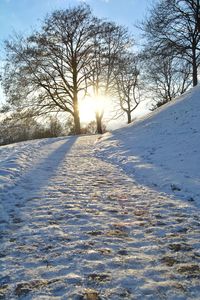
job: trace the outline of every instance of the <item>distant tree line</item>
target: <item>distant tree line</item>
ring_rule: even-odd
[[[5,69],[2,78],[2,83],[7,99],[7,107],[16,109],[33,117],[62,112],[68,113],[72,127],[71,133],[79,134],[85,131],[81,128],[79,106],[80,100],[92,93],[95,102],[103,97],[108,96],[114,100],[113,109],[118,115],[125,114],[128,123],[132,122],[133,111],[138,107],[141,101],[141,86],[144,95],[145,91],[155,101],[152,110],[170,101],[187,90],[191,85],[195,86],[198,82],[198,70],[200,62],[200,5],[199,0],[158,0],[152,7],[147,18],[140,24],[139,29],[143,31],[144,43],[143,48],[134,53],[133,49],[134,43],[133,38],[125,27],[98,18],[93,15],[88,5],[84,4],[64,10],[59,10],[54,12],[44,20],[42,28],[27,37],[16,35],[4,44],[7,55]],[[97,109],[96,114],[96,120],[91,124],[94,132],[103,133],[104,129],[103,121],[104,111]]]
[[[47,124],[44,123],[42,124],[24,114],[20,112],[15,112],[10,114],[0,122],[0,145],[4,145],[16,142],[24,141],[26,140],[43,138],[60,136],[64,132],[64,128],[62,128],[61,124],[56,117],[52,117],[48,120]]]
[[[18,111],[12,113],[8,116],[4,118],[0,121],[0,145],[4,145],[23,141],[36,139],[57,137],[62,136],[71,135],[75,135],[75,129],[73,119],[69,118],[65,121],[61,121],[55,116],[51,116],[42,121],[37,120],[30,115],[30,116],[25,113]],[[86,125],[81,128],[81,134],[96,134],[96,121],[92,121]],[[107,131],[103,123],[102,128],[103,132]]]

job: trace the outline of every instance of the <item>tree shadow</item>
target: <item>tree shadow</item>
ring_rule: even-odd
[[[43,152],[40,158],[41,151],[38,155],[38,159],[36,163],[31,166],[28,170],[8,187],[4,187],[6,188],[1,191],[1,196],[3,208],[2,209],[6,208],[5,211],[13,211],[13,204],[20,209],[20,205],[24,206],[27,199],[40,193],[41,190],[47,185],[51,178],[55,176],[56,172],[63,162],[66,156],[70,151],[73,145],[76,141],[77,137],[68,137],[64,138],[55,139],[49,141],[45,144],[46,148],[43,148]],[[48,148],[48,154],[46,157],[44,151]],[[34,150],[37,151],[37,149]]]

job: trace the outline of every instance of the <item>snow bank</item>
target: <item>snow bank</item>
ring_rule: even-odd
[[[96,155],[119,166],[140,183],[182,199],[188,200],[200,205],[200,172],[199,168],[200,158],[200,86],[197,86],[173,101],[163,106],[146,117],[133,124],[117,130],[110,134],[105,135],[96,148]]]

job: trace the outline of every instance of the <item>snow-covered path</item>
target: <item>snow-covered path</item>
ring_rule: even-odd
[[[8,203],[9,220],[0,222],[0,299],[71,299],[75,300],[122,299],[200,299],[200,214],[193,204],[171,199],[165,195],[152,190],[140,185],[124,173],[118,167],[101,160],[93,155],[93,147],[96,137],[86,137],[58,139],[50,143],[43,144],[34,151],[32,147],[26,149],[27,165],[18,176],[13,186],[6,185],[1,192],[4,206]]]

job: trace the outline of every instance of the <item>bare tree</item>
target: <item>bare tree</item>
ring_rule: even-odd
[[[115,23],[107,22],[102,22],[100,25],[98,34],[95,35],[94,40],[94,59],[92,60],[91,71],[92,69],[91,76],[89,79],[90,84],[93,90],[94,100],[101,102],[101,100],[113,93],[115,82],[115,70],[117,66],[119,59],[123,54],[127,48],[131,48],[132,44],[132,40],[130,35],[126,27],[116,25]],[[100,102],[99,108],[97,104],[96,115],[97,131],[99,134],[103,133],[102,122],[104,111],[102,107]]]
[[[42,30],[33,34],[26,39],[18,37],[14,40],[6,43],[6,48],[8,55],[5,75],[4,80],[4,88],[10,102],[16,106],[31,105],[35,110],[37,114],[64,111],[69,113],[73,116],[75,127],[75,134],[81,133],[78,100],[87,92],[87,80],[92,71],[88,68],[93,57],[93,38],[96,33],[96,20],[91,14],[90,8],[84,4],[74,8],[55,12],[45,20]]]
[[[149,17],[143,24],[142,28],[146,36],[149,48],[154,48],[156,54],[160,55],[161,53],[166,56],[176,53],[176,57],[183,59],[191,65],[192,69],[191,74],[193,81],[193,86],[197,85],[198,81],[198,68],[200,64],[200,5],[199,0],[160,0],[152,9]]]
[[[137,108],[140,102],[139,81],[139,72],[137,68],[136,59],[137,58],[130,54],[128,54],[125,56],[120,58],[118,62],[118,67],[115,72],[116,90],[117,97],[119,100],[119,105],[122,112],[126,114],[127,118],[127,122],[128,124],[132,122],[132,115],[133,111]]]
[[[192,83],[191,76],[191,65],[184,60],[178,59],[175,55],[167,56],[161,55],[157,56],[151,55],[149,51],[147,51],[147,54],[143,55],[143,62],[142,62],[144,73],[144,82],[150,92],[155,103],[153,103],[152,110],[170,101],[176,97],[184,93],[189,87]],[[153,49],[150,50],[153,52]]]

